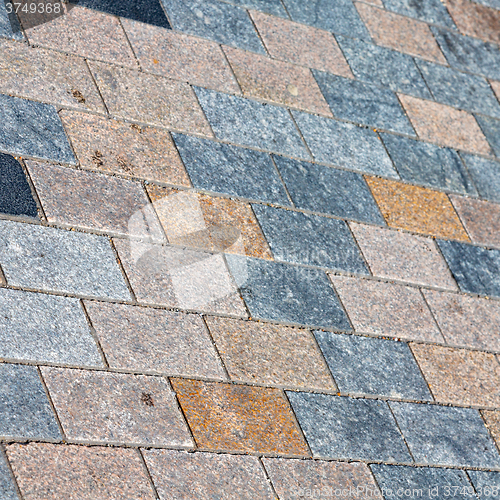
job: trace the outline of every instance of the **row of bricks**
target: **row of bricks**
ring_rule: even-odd
[[[220,379],[229,378],[234,381],[293,388],[306,388],[355,395],[372,395],[418,401],[432,400],[431,392],[437,402],[488,408],[500,408],[500,371],[495,354],[427,344],[431,342],[444,343],[438,329],[424,331],[432,319],[416,291],[412,309],[401,311],[402,304],[396,304],[398,290],[387,286],[377,292],[397,294],[391,298],[373,297],[373,289],[351,289],[354,300],[345,302],[350,307],[357,307],[356,301],[366,301],[365,310],[349,310],[354,320],[365,320],[369,325],[356,324],[373,335],[412,338],[422,343],[402,343],[393,340],[316,331],[314,339],[308,330],[237,319],[206,317],[211,337],[198,315],[126,305],[84,301],[85,311],[76,299],[1,288],[2,336],[1,358],[29,362],[91,367],[109,366],[114,370]],[[476,299],[465,301],[460,296],[428,291],[426,297],[445,328],[447,344],[472,344],[473,348],[498,350],[497,329],[500,315],[499,308],[494,302],[481,303]],[[337,286],[344,300],[346,288]],[[378,319],[379,324],[370,323],[371,318]],[[356,288],[356,281],[346,284]],[[386,312],[391,307],[394,318]]]
[[[209,381],[61,368],[42,366],[39,371],[33,366],[0,363],[0,377],[2,392],[0,434],[3,440],[40,440],[58,442],[170,447],[230,452],[333,459],[363,460],[410,464],[484,468],[500,470],[500,456],[492,436],[498,437],[499,412],[483,410],[483,417],[477,409],[374,399],[359,399],[331,394],[285,391],[280,389]],[[491,435],[482,418],[493,428]]]
[[[496,472],[434,468],[418,468],[392,465],[298,460],[278,458],[264,458],[206,453],[189,453],[173,450],[141,450],[32,443],[27,445],[13,444],[7,446],[8,463],[4,454],[0,450],[0,484],[5,500],[18,500],[17,484],[25,500],[42,500],[97,498],[104,500],[117,500],[121,498],[140,498],[146,500],[179,500],[195,498],[202,500],[217,498],[224,500],[234,499],[291,500],[297,498],[352,498],[356,500],[370,498],[391,500],[400,492],[409,492],[425,499],[433,498],[440,494],[447,498],[470,497],[483,499],[496,498],[500,484],[500,474]]]

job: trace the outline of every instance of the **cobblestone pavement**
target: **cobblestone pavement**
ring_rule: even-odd
[[[77,5],[62,5],[64,15],[34,19],[29,0],[22,0],[16,17],[11,3],[0,4],[0,500],[296,499],[500,498],[500,0],[80,0]],[[58,0],[45,0],[40,5],[54,8]]]

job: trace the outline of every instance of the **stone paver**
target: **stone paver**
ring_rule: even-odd
[[[460,405],[469,405],[493,407],[500,407],[500,391],[498,387],[500,382],[500,365],[493,354],[476,351],[462,350],[422,344],[412,344],[412,350],[436,400],[442,403],[450,403]]]
[[[448,344],[457,346],[500,351],[500,340],[496,333],[500,325],[500,304],[496,301],[462,295],[460,294],[444,293],[428,290],[422,290],[425,298],[431,309]]]
[[[500,195],[498,189],[500,186],[500,162],[483,158],[478,156],[464,154],[463,157],[466,165],[476,186],[480,196],[493,201],[500,202]]]
[[[117,443],[129,443],[166,446],[192,446],[192,440],[176,403],[175,397],[167,382],[159,377],[43,367],[42,374],[67,438],[82,441]]]
[[[195,188],[247,198],[261,201],[286,205],[290,205],[283,185],[268,154],[184,135],[174,134],[174,140],[183,161]]]
[[[354,273],[368,274],[368,270],[352,236],[344,221],[312,215],[308,215],[263,205],[252,205],[253,210],[269,244],[276,260],[299,264],[303,264],[334,269],[339,269]]]
[[[220,254],[211,254],[169,246],[165,246],[139,241],[113,240],[121,261],[136,296],[140,303],[207,312],[214,312],[241,317],[247,316],[242,300]]]
[[[175,375],[197,376],[222,379],[226,377],[202,319],[197,315],[133,306],[85,301],[85,307],[110,367],[118,369]]]
[[[378,336],[402,338],[433,342],[442,342],[443,339],[432,316],[425,303],[421,294],[417,289],[393,284],[336,276],[331,276],[332,281],[347,312],[356,332],[372,334]]]
[[[268,51],[273,58],[347,77],[353,77],[352,73],[346,61],[333,36],[327,31],[267,15],[253,10],[251,16]]]
[[[500,444],[500,413],[498,410],[494,411],[483,410],[481,413],[485,421],[486,425],[489,430],[491,435],[497,444],[497,448]]]
[[[366,183],[362,176],[356,173],[289,159],[281,157],[274,157],[275,162],[283,178],[294,204],[297,208],[375,224],[384,224],[384,220]]]
[[[58,425],[40,378],[36,367],[30,366],[7,364],[0,364],[0,435],[6,438],[26,438],[59,441],[61,437]]]
[[[404,95],[399,95],[402,103],[420,139],[442,145],[475,153],[488,155],[492,151],[486,139],[473,116],[468,112],[456,109],[449,106]]]
[[[434,38],[429,26],[423,22],[391,12],[360,2],[356,2],[356,7],[360,15],[367,27],[372,37],[377,44],[402,52],[425,59],[442,63],[446,62],[445,58]]]
[[[277,389],[225,384],[182,379],[172,379],[171,381],[182,409],[198,446],[203,449],[228,450],[242,452],[277,453],[286,455],[303,456],[309,455],[307,446],[289,405],[282,393]]]
[[[150,218],[150,225],[145,231],[136,231],[134,227],[130,227],[130,218],[149,203],[148,199],[141,185],[137,182],[92,172],[88,172],[32,161],[26,161],[27,167],[48,221],[72,227],[81,227],[125,235],[133,231],[135,236],[145,237],[150,236],[161,241],[163,238],[159,222],[154,223],[154,219]]]
[[[0,454],[0,493],[4,500],[19,500],[16,488],[12,474],[7,464],[4,452],[2,451]]]
[[[238,286],[252,317],[255,318],[299,325],[332,328],[343,330],[350,330],[349,322],[324,271],[257,259],[253,259],[232,255],[226,257],[231,272]]]
[[[477,195],[477,191],[460,157],[455,150],[420,141],[417,141],[400,136],[384,133],[381,136],[384,144],[388,151],[390,156],[394,163],[399,174],[404,181],[422,185],[440,190],[449,191],[465,194]]]
[[[0,153],[0,212],[11,215],[33,217],[38,218],[38,209],[32,193],[31,188],[21,165],[13,156]]]
[[[500,120],[495,119],[490,117],[476,115],[476,119],[479,124],[491,147],[495,155],[500,159]]]
[[[289,63],[275,60],[249,52],[225,46],[224,51],[232,68],[245,97],[261,99],[303,110],[332,117],[331,112],[310,70],[305,68],[298,67]]]
[[[393,228],[406,230],[433,236],[467,241],[468,237],[448,197],[444,193],[421,187],[409,185],[394,181],[383,180],[367,176],[366,180],[381,211],[388,225]]]
[[[212,136],[211,131],[191,87],[185,83],[174,81],[161,77],[102,63],[93,62],[89,65],[105,103],[111,115],[126,119],[177,130],[193,132],[207,136]]]
[[[282,0],[230,0],[233,4],[250,9],[255,9],[255,10],[281,17],[288,18],[288,15],[281,1]]]
[[[1,336],[0,351],[1,358],[29,361],[38,361],[61,364],[79,365],[94,367],[102,366],[102,361],[95,342],[92,337],[82,309],[77,299],[13,290],[1,288],[0,293],[1,300],[0,313]]]
[[[5,5],[0,6],[0,37],[5,38],[14,39],[19,41],[23,41],[25,39],[23,34],[19,23],[17,18],[7,13],[7,9]]]
[[[490,250],[475,246],[452,241],[439,240],[438,244],[449,266],[451,271],[461,290],[467,292],[482,295],[488,295],[500,297],[500,250],[494,249]]]
[[[468,474],[472,483],[473,484],[478,496],[482,500],[492,496],[492,494],[500,488],[500,473],[496,472],[480,471],[467,471],[467,475]]]
[[[7,221],[0,221],[0,263],[9,284],[24,287],[121,300],[130,300],[130,295],[108,239],[104,237],[72,231],[68,231],[36,225],[28,225]]]
[[[340,390],[345,393],[381,395],[389,397],[422,400],[431,400],[433,399],[407,344],[387,339],[378,339],[358,336],[316,331],[315,335]]]
[[[321,389],[335,390],[335,385],[309,331],[276,325],[207,316],[206,320],[214,341],[232,380],[269,385],[276,385],[290,387],[307,387]]]
[[[81,168],[119,174],[182,186],[190,187],[190,182],[169,133],[158,128],[146,127],[93,115],[64,110],[59,113],[64,127],[70,139]]]
[[[57,500],[61,498],[68,500],[80,500],[84,498],[98,498],[102,500],[116,500],[126,498],[140,498],[146,500],[153,500],[157,497],[153,492],[141,459],[137,451],[132,449],[32,443],[27,445],[19,444],[8,445],[7,453],[24,499],[29,500]]]
[[[432,239],[401,232],[352,223],[350,226],[372,273],[379,277],[430,286],[452,289],[457,288],[449,270],[435,243]]]
[[[374,131],[351,124],[303,113],[293,112],[294,117],[314,157],[318,161],[331,164],[351,170],[356,170],[381,176],[399,178],[387,154]]]
[[[462,408],[423,404],[403,403],[390,401],[389,404],[394,415],[416,462],[431,465],[445,465],[483,467],[499,467],[500,457],[492,440],[477,410],[469,408]]]
[[[271,500],[275,498],[260,464],[256,457],[206,453],[187,453],[182,451],[168,450],[146,450],[144,454],[146,462],[161,500],[187,500],[194,497],[200,500],[210,500],[216,497],[222,500],[237,498],[244,500],[256,499]]]
[[[239,88],[221,49],[217,43],[151,26],[145,24],[123,19],[122,24],[138,59],[142,68],[147,72],[209,88],[232,93],[240,93]]]
[[[271,259],[271,252],[250,205],[226,198],[219,198],[186,191],[178,191],[168,188],[163,188],[156,186],[148,186],[147,190],[160,221],[171,244],[205,249],[209,251],[215,251],[240,254],[261,258]]]
[[[54,106],[33,101],[21,99],[0,94],[0,113],[2,120],[0,127],[0,150],[7,153],[50,160],[65,163],[75,164],[75,159],[62,125]]]
[[[455,25],[444,4],[439,0],[421,0],[418,2],[414,2],[411,0],[384,0],[384,4],[385,8],[403,15],[415,18],[428,23],[441,25],[449,28],[454,29]]]
[[[306,149],[288,111],[284,108],[246,99],[240,97],[223,94],[197,87],[196,94],[215,134],[218,139],[232,142],[241,145],[304,158],[310,157]]]
[[[319,394],[292,392],[287,391],[287,395],[310,447],[315,457],[372,460],[382,460],[390,462],[412,462],[411,458],[386,402],[382,401],[363,399],[355,399]]]

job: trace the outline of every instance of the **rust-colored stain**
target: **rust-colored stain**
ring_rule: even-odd
[[[279,389],[235,385],[174,378],[171,381],[198,446],[206,449],[245,452],[274,453],[295,456],[309,456],[308,449],[288,402]]]
[[[446,194],[422,187],[407,185],[400,182],[381,179],[367,176],[366,180],[379,207],[387,223],[390,227],[412,231],[441,238],[470,241],[449,199]]]

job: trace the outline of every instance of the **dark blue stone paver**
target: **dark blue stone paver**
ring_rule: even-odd
[[[0,449],[0,498],[3,500],[19,500],[11,471],[9,469],[6,459],[5,455]]]
[[[441,147],[428,143],[390,134],[382,133],[381,137],[402,179],[408,182],[419,184],[439,189],[465,194],[477,195],[477,192],[468,172],[456,151],[449,148]]]
[[[284,108],[242,98],[207,90],[202,88],[195,88],[200,103],[217,138],[234,143],[303,158],[310,158],[309,154],[306,149],[288,110]]]
[[[487,499],[494,499],[500,497],[500,472],[486,471],[473,471],[471,470],[467,472],[479,498],[482,500]]]
[[[460,72],[448,67],[424,61],[416,61],[436,101],[452,106],[469,111],[482,113],[500,118],[500,105],[494,93],[486,79],[480,76]]]
[[[341,330],[350,330],[350,324],[342,307],[325,272],[315,269],[306,268],[264,260],[247,258],[228,254],[226,258],[231,272],[241,292],[252,318],[270,320],[307,326],[321,326],[325,328],[333,328]]]
[[[251,20],[245,10],[237,6],[215,0],[161,0],[168,15],[174,29],[194,35],[213,40],[217,42],[264,54],[266,53]]]
[[[337,40],[356,78],[384,87],[410,95],[431,99],[431,95],[412,57],[408,55],[393,50],[356,39],[340,36],[336,36]]]
[[[500,457],[484,423],[477,409],[452,407],[424,404],[389,402],[401,430],[416,462],[422,464],[482,467],[500,467]]]
[[[404,112],[395,93],[388,89],[381,88],[374,85],[343,77],[318,71],[313,71],[315,77],[323,94],[335,117],[390,131],[401,133],[414,136],[415,132]]]
[[[362,175],[325,166],[275,156],[274,159],[289,192],[295,206],[299,208],[359,221],[385,225],[384,220],[376,203]]]
[[[370,39],[370,36],[351,0],[337,0],[333,1],[329,0],[284,0],[284,3],[292,19],[292,20],[336,33],[363,39]]]
[[[12,215],[24,215],[30,217],[38,217],[37,206],[32,193],[21,164],[13,156],[0,153],[0,212]]]
[[[383,0],[384,5],[387,10],[390,10],[403,15],[415,18],[428,23],[441,25],[449,28],[456,29],[456,26],[444,4],[441,0]]]
[[[492,296],[500,297],[500,250],[491,250],[455,241],[437,240],[439,247],[444,256],[451,271],[461,290],[466,292]]]
[[[271,207],[263,205],[253,205],[253,209],[276,260],[342,270],[354,273],[369,274],[361,254],[347,225],[344,221]]]
[[[476,118],[494,153],[500,159],[500,120],[495,119],[490,117],[476,115]]]
[[[471,499],[475,498],[472,486],[464,471],[440,468],[413,467],[377,464],[370,465],[370,466],[385,499],[396,498],[416,498],[424,500],[431,500],[447,498]],[[412,492],[408,495],[398,495],[397,492]]]
[[[76,3],[81,6],[118,16],[165,28],[170,29],[170,25],[168,21],[162,6],[159,0],[78,0]]]
[[[66,163],[77,164],[55,107],[50,105],[0,94],[0,151],[16,155],[40,158]]]
[[[363,337],[353,335],[335,334],[330,332],[316,331],[315,336],[338,386],[342,392],[353,394],[367,394],[418,400],[433,400],[425,381],[407,344],[393,340]]]
[[[287,395],[314,456],[319,457],[348,459],[379,460],[393,462],[411,463],[412,460],[386,402],[378,400],[356,399],[319,394],[287,392]]]
[[[399,179],[399,177],[377,135],[371,130],[347,123],[299,112],[293,112],[294,117],[314,157],[318,161],[352,170]]]
[[[193,184],[195,188],[278,204],[290,205],[285,190],[270,156],[268,154],[212,141],[173,133],[175,143]]]
[[[239,6],[244,8],[251,9],[271,14],[276,16],[283,17],[288,19],[288,15],[281,1],[282,0],[222,0]]]
[[[41,381],[36,367],[23,365],[0,364],[0,436],[6,437],[31,438],[57,440],[62,439],[57,423]]]
[[[461,154],[464,160],[468,170],[480,195],[480,196],[493,201],[500,202],[500,162],[483,158],[478,156],[467,154]]]
[[[463,70],[481,74],[490,78],[500,80],[500,49],[497,45],[474,38],[458,34],[435,27],[431,27],[437,41],[447,60],[452,67]]]

